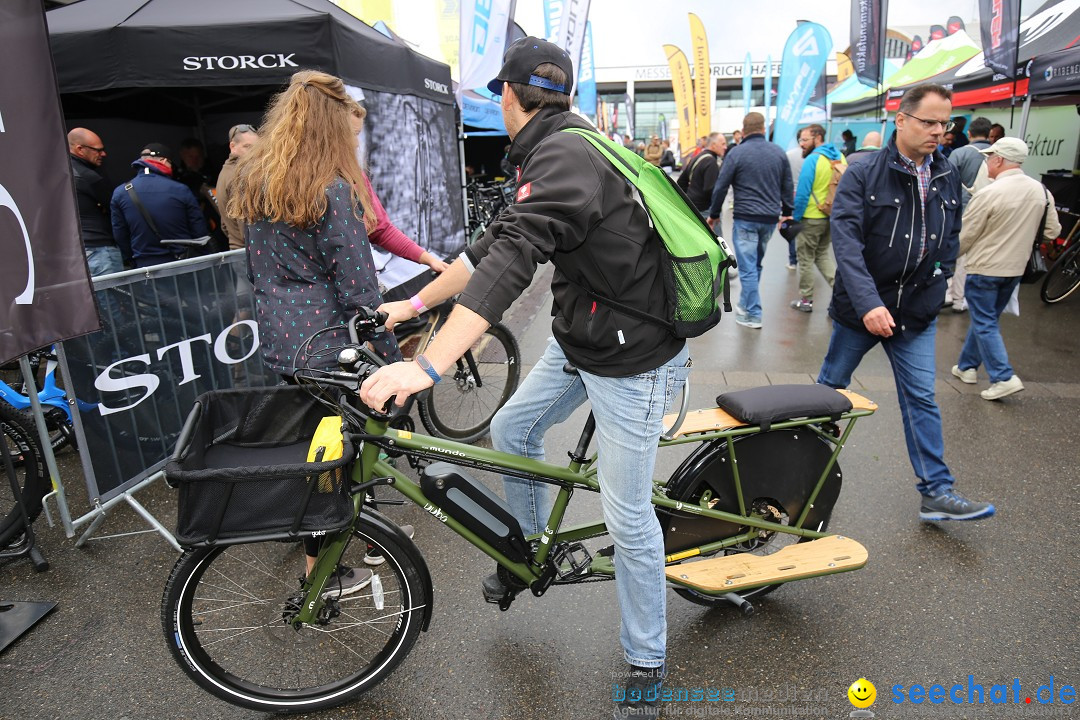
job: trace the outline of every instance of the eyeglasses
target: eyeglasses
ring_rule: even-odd
[[[937,125],[941,125],[944,132],[948,132],[954,129],[955,123],[950,120],[944,121],[924,119],[913,115],[911,113],[903,112],[903,114],[922,123],[923,127],[928,130],[930,130]]]
[[[100,154],[105,152],[105,147],[96,147],[85,145],[81,145],[79,146]]]
[[[229,141],[232,142],[239,134],[248,133],[258,133],[254,126],[247,124],[239,124],[232,127],[229,132]]]

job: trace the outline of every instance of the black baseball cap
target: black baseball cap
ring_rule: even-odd
[[[553,43],[532,36],[528,36],[513,43],[504,54],[502,68],[496,78],[488,83],[487,87],[494,95],[502,95],[502,82],[515,83],[534,86],[570,95],[574,78],[572,61],[567,52]],[[555,85],[551,80],[534,75],[536,68],[545,63],[550,63],[559,67],[566,74],[567,82],[563,85]]]
[[[166,145],[159,143],[148,143],[140,153],[140,157],[156,157],[168,159],[171,158],[171,151]]]

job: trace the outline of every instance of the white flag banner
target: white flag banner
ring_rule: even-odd
[[[558,30],[552,42],[566,51],[572,60],[575,74],[580,74],[582,52],[586,35],[586,24],[590,4],[590,0],[563,0]],[[573,82],[576,86],[576,76]]]
[[[462,93],[466,90],[486,87],[487,83],[495,78],[502,66],[502,58],[505,47],[506,35],[514,0],[461,0],[460,63],[461,74],[457,93],[460,104]],[[584,19],[580,33],[584,34]]]

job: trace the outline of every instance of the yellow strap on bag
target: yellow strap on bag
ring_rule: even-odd
[[[321,420],[312,438],[307,455],[306,462],[325,462],[342,458],[343,451],[342,416],[327,416]],[[318,491],[326,493],[333,492],[335,488],[331,478],[330,472],[323,472],[318,479]]]

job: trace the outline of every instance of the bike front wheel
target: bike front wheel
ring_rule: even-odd
[[[295,627],[290,623],[298,609],[305,556],[302,542],[266,542],[189,550],[182,555],[172,570],[161,602],[163,630],[172,655],[189,676],[205,690],[232,704],[267,712],[310,712],[347,703],[388,676],[410,651],[422,627],[427,600],[422,574],[397,538],[362,520],[340,562],[362,573],[367,544],[381,550],[385,563],[375,568],[371,583],[351,595],[327,593],[327,606],[319,622]]]
[[[489,327],[464,355],[442,375],[442,380],[431,388],[419,401],[418,408],[421,420],[430,434],[446,439],[467,443],[475,441],[487,434],[493,417],[515,391],[520,380],[520,351],[517,341],[507,327],[500,323]]]
[[[0,442],[4,442],[12,459],[28,520],[32,523],[41,512],[43,498],[50,488],[50,482],[43,455],[32,418],[0,400]],[[5,513],[0,516],[0,547],[6,546],[24,530],[25,524],[2,464],[0,464],[0,513]]]
[[[1040,292],[1041,298],[1045,303],[1052,304],[1063,300],[1073,293],[1080,285],[1080,242],[1075,242],[1072,247],[1065,251],[1051,268],[1044,279]]]

